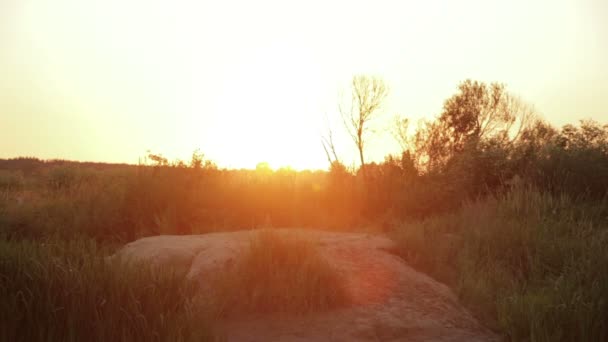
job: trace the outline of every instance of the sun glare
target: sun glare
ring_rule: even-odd
[[[455,3],[313,1],[298,5],[272,0],[249,2],[179,2],[129,0],[60,0],[48,1],[9,1],[9,5],[0,4],[0,22],[10,29],[0,31],[0,73],[4,98],[0,100],[1,110],[12,113],[4,124],[9,132],[19,131],[19,137],[7,134],[1,145],[8,155],[28,154],[48,158],[134,162],[148,149],[164,154],[169,158],[187,158],[196,147],[223,167],[249,168],[266,161],[273,167],[327,168],[327,162],[320,143],[325,113],[336,118],[338,94],[345,81],[357,73],[377,74],[385,78],[392,91],[385,110],[388,117],[397,113],[414,120],[436,116],[443,100],[452,93],[456,84],[466,78],[503,82],[525,95],[560,125],[578,114],[600,119],[604,114],[596,101],[603,101],[606,88],[601,22],[594,18],[593,25],[581,25],[583,6],[565,2],[546,14],[545,5],[519,1],[499,6],[499,12],[486,2],[470,0],[473,7],[488,13],[480,16]],[[381,160],[395,145],[389,134],[379,134],[367,148],[370,160]],[[350,165],[356,152],[347,133],[337,141],[342,159]],[[572,83],[599,84],[592,89],[564,87]],[[528,27],[540,15],[546,15],[546,25]],[[572,75],[560,82],[552,82],[555,74]],[[25,143],[42,139],[51,143],[38,145]],[[31,126],[36,123],[30,131],[20,132],[19,127]],[[338,117],[334,129],[342,128]],[[84,136],[91,141],[81,145]],[[523,23],[513,28],[511,22]]]
[[[296,169],[325,167],[322,157],[311,148],[318,136],[317,131],[320,105],[318,92],[322,87],[324,80],[313,57],[302,50],[277,46],[268,46],[257,48],[253,54],[238,58],[225,80],[220,86],[221,108],[217,108],[217,115],[223,119],[221,131],[228,135],[222,139],[226,144],[218,148],[225,155],[235,156],[228,162],[237,166],[251,167],[260,162],[268,162],[271,167],[276,168],[289,166]]]

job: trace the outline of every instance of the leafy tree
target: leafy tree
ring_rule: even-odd
[[[438,119],[432,122],[424,122],[417,132],[414,139],[415,152],[420,164],[430,171],[441,171],[449,162],[451,158],[466,151],[473,152],[488,146],[502,146],[506,147],[511,145],[520,138],[523,131],[533,122],[534,114],[534,109],[517,97],[507,92],[504,85],[496,83],[488,85],[482,82],[467,80],[459,85],[457,93],[445,101],[443,110]]]

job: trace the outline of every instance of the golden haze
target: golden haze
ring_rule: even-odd
[[[128,0],[121,1],[65,0],[7,0],[0,2],[0,98],[0,157],[31,156],[133,163],[149,149],[171,158],[186,158],[197,147],[223,167],[252,167],[264,160],[274,167],[323,168],[327,166],[320,142],[325,113],[334,118],[338,91],[354,73],[381,74],[391,87],[391,96],[384,110],[387,117],[398,112],[414,120],[438,114],[444,99],[453,94],[459,81],[469,78],[503,82],[534,105],[548,120],[558,125],[588,117],[600,120],[606,117],[608,86],[608,27],[604,16],[608,11],[605,1],[472,1],[348,1],[291,3],[279,1],[182,1],[172,2]],[[377,160],[398,148],[388,134],[380,133],[368,150],[369,158]],[[343,133],[336,139],[340,154],[348,161],[357,158],[354,146]],[[331,125],[341,129],[338,118]]]

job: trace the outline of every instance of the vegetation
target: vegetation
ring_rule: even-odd
[[[185,292],[173,281],[140,271],[103,263],[101,258],[117,245],[147,235],[201,233],[220,230],[268,227],[308,227],[332,229],[377,229],[390,232],[401,243],[401,255],[410,263],[454,287],[462,299],[486,323],[515,340],[605,340],[608,336],[605,268],[608,264],[602,249],[606,244],[608,181],[608,126],[589,120],[557,129],[536,117],[532,108],[501,85],[465,80],[435,119],[421,124],[413,135],[407,135],[409,121],[397,118],[394,132],[403,149],[401,156],[388,156],[383,163],[365,163],[363,147],[371,135],[364,135],[369,120],[351,127],[362,164],[358,170],[347,169],[339,160],[331,133],[323,141],[330,164],[329,171],[296,171],[288,169],[227,170],[219,168],[195,151],[190,162],[174,161],[152,154],[138,166],[39,160],[31,157],[0,161],[0,266],[0,300],[2,304],[3,338],[40,338],[46,335],[74,341],[88,332],[92,339],[132,338],[126,330],[137,316],[135,332],[154,341],[167,336],[184,340],[207,331],[189,326],[189,306],[182,299]],[[279,241],[275,235],[264,233],[254,240],[248,255],[234,266],[237,272],[228,272],[217,279],[226,293],[217,293],[215,307],[225,314],[244,311],[273,311],[290,312],[318,310],[341,304],[342,294],[328,268],[307,243]],[[244,283],[280,283],[286,287],[263,286],[251,293],[237,287]],[[294,281],[304,274],[317,275],[308,282]],[[369,114],[377,115],[383,94]],[[111,293],[102,308],[100,293]],[[348,111],[355,120],[361,111]]]
[[[513,341],[529,340],[542,341],[602,341],[608,339],[608,326],[604,318],[608,316],[608,275],[604,271],[608,265],[605,249],[608,244],[608,203],[606,198],[599,201],[586,201],[576,200],[564,195],[559,196],[526,187],[519,187],[512,191],[481,200],[469,202],[457,211],[405,225],[395,233],[403,257],[414,266],[448,283],[483,321],[503,332]]]
[[[214,307],[222,315],[241,315],[251,313],[279,313],[301,314],[324,311],[344,305],[348,302],[348,295],[344,285],[327,260],[322,257],[317,250],[315,242],[309,238],[283,231],[264,229],[255,233],[251,239],[249,247],[239,259],[235,260],[232,267],[212,280],[212,288],[216,291],[206,300],[212,302]]]
[[[75,238],[70,240],[54,239],[36,241],[4,239],[0,240],[0,339],[4,341],[198,341],[210,340],[210,331],[189,301],[190,290],[181,279],[170,272],[152,272],[144,268],[134,268],[104,259],[109,250],[88,239]]]
[[[358,151],[361,165],[365,165],[364,150],[370,129],[369,124],[374,119],[387,97],[389,92],[387,87],[383,80],[377,77],[373,77],[362,75],[358,75],[352,78],[350,103],[342,105],[339,108],[345,127],[356,146]]]
[[[213,323],[224,316],[275,312],[297,314],[328,310],[347,303],[347,294],[339,277],[317,251],[314,241],[285,232],[281,233],[271,230],[262,230],[252,235],[250,247],[225,272],[214,274],[203,291],[198,291],[195,283],[184,282],[184,275],[175,270],[146,268],[108,258],[112,250],[86,238],[53,238],[37,241],[3,239],[0,243],[0,300],[3,304],[0,310],[0,340],[12,341],[200,341],[211,340],[220,336]]]

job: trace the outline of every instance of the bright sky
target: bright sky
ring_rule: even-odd
[[[455,92],[459,82],[467,78],[502,82],[530,103],[548,120],[557,125],[588,118],[608,122],[608,0],[491,1],[487,0],[441,1],[304,1],[66,0],[0,0],[0,157],[30,156],[82,160],[135,163],[148,149],[171,158],[187,158],[196,147],[223,167],[253,167],[264,160],[274,167],[289,165],[296,168],[325,168],[327,164],[319,139],[324,125],[324,112],[333,119],[334,130],[342,129],[336,113],[339,90],[354,73],[381,74],[392,90],[384,115],[401,114],[414,120],[439,114],[443,101]],[[369,159],[379,160],[397,147],[377,123],[378,132],[368,150]],[[336,143],[345,160],[355,156],[353,143],[342,137]]]

